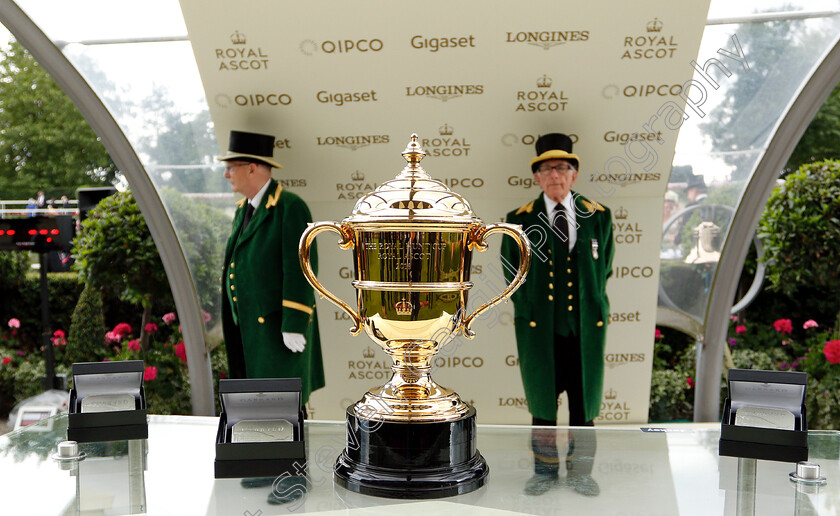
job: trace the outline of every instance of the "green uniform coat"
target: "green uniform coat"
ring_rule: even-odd
[[[313,289],[303,276],[298,257],[298,247],[301,234],[312,220],[308,207],[298,195],[285,190],[273,178],[246,228],[240,233],[247,200],[241,200],[233,220],[232,233],[227,243],[224,266],[222,305],[223,327],[231,378],[275,378],[298,377],[302,379],[302,403],[306,403],[311,392],[325,385],[323,365]],[[307,338],[304,352],[296,353],[285,347],[282,338],[282,332],[301,333]],[[317,252],[313,244],[311,256],[313,269],[317,272]]]
[[[537,199],[507,214],[506,222],[521,225],[528,236],[532,247],[531,267],[525,282],[512,296],[515,313],[514,320],[521,374],[530,412],[534,417],[547,420],[557,420],[557,397],[555,391],[555,359],[554,355],[555,303],[565,300],[554,298],[551,259],[556,239],[550,230],[544,197],[540,195]],[[577,230],[577,241],[571,252],[576,255],[578,267],[578,284],[572,287],[577,289],[579,304],[580,332],[584,411],[587,422],[598,416],[602,402],[606,327],[609,317],[609,302],[606,292],[607,278],[611,275],[614,248],[610,210],[573,192],[575,199]],[[519,252],[511,239],[503,239],[502,256],[512,267],[504,265],[509,281],[518,268]],[[592,250],[597,243],[597,258]]]

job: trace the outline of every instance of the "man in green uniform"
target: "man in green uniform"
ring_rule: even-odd
[[[245,196],[238,203],[225,253],[222,304],[223,328],[231,378],[274,378],[299,377],[302,381],[302,404],[306,403],[311,392],[325,385],[322,358],[313,290],[302,274],[298,256],[298,247],[301,234],[312,220],[308,207],[300,197],[284,188],[271,177],[271,168],[283,168],[273,160],[274,136],[238,131],[231,131],[228,152],[218,160],[226,162],[225,177],[229,180],[232,190]],[[313,269],[317,270],[317,253],[313,244],[312,253]]]
[[[534,426],[556,426],[558,396],[565,391],[569,400],[570,426],[592,426],[602,403],[606,326],[609,316],[609,303],[606,292],[606,281],[611,274],[614,248],[610,210],[570,190],[578,177],[579,158],[572,151],[572,141],[566,134],[552,133],[541,136],[536,143],[537,157],[531,160],[532,173],[543,193],[535,200],[509,213],[506,222],[522,225],[532,245],[532,261],[526,282],[514,293],[515,327],[521,375]],[[557,479],[557,451],[553,432],[536,432],[533,441],[537,474],[526,490],[532,494],[543,492]],[[590,477],[595,439],[588,439],[584,451],[579,441],[574,457],[568,458],[569,480],[578,482],[572,486],[585,494],[597,494],[597,485]],[[504,239],[502,251],[506,273],[516,271],[518,255],[510,239]],[[594,437],[594,432],[588,431],[577,434]]]

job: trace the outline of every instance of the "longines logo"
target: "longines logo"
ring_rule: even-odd
[[[623,187],[640,182],[652,182],[659,181],[661,177],[659,173],[635,173],[627,172],[625,173],[607,173],[589,174],[590,181],[594,183],[599,182],[604,182],[619,185]]]
[[[306,179],[278,179],[278,182],[285,188],[290,188],[305,187],[307,186]]]
[[[484,86],[480,84],[475,85],[428,85],[406,86],[406,96],[412,97],[417,96],[425,97],[439,100],[445,102],[452,99],[461,97],[465,95],[482,95],[484,92]]]
[[[471,145],[465,137],[461,136],[455,136],[454,128],[445,122],[443,125],[438,128],[439,137],[421,139],[421,144],[427,155],[438,157],[465,157],[469,156]]]
[[[640,242],[643,232],[638,223],[628,220],[629,212],[623,206],[619,206],[619,208],[613,212],[614,219],[613,226],[614,239],[616,244],[637,244]]]
[[[350,199],[358,199],[370,192],[376,189],[379,185],[374,182],[365,181],[365,175],[361,171],[357,170],[350,174],[351,182],[336,184],[336,191],[339,192],[337,199],[341,200]]]
[[[319,136],[315,138],[318,146],[332,146],[349,149],[354,151],[360,148],[378,144],[385,144],[389,143],[389,135],[350,135],[346,136]]]
[[[382,40],[378,38],[363,38],[361,39],[349,39],[327,40],[320,42],[309,39],[304,40],[300,43],[299,48],[304,55],[311,56],[319,52],[326,54],[344,54],[357,53],[378,52],[383,50],[384,44]]]
[[[466,48],[475,47],[475,36],[471,35],[467,36],[426,37],[422,35],[413,35],[410,40],[411,47],[415,49],[425,50],[433,53],[443,49],[462,48]]]
[[[637,84],[622,86],[611,84],[606,85],[602,90],[602,96],[607,99],[622,98],[642,98],[654,96],[662,97],[675,96],[679,96],[683,90],[681,84],[670,84],[664,83],[662,84]]]
[[[519,145],[523,145],[533,149],[533,146],[540,135],[524,134],[526,135],[519,135],[512,133],[505,133],[501,139],[501,143],[505,146],[510,147]],[[567,133],[573,144],[577,144],[580,138],[574,133]]]
[[[341,92],[333,93],[325,90],[321,90],[316,93],[316,98],[318,102],[325,104],[333,104],[337,106],[353,103],[376,102],[380,99],[377,98],[377,92],[374,90],[358,92]]]
[[[516,112],[549,112],[564,111],[567,105],[569,100],[564,91],[560,90],[556,91],[552,89],[553,79],[545,74],[535,80],[536,89],[516,92]]]
[[[617,279],[627,278],[636,279],[645,279],[653,277],[654,269],[650,266],[615,266],[613,269],[613,277]]]
[[[237,30],[230,37],[230,46],[225,48],[215,48],[215,56],[219,64],[218,71],[246,70],[263,70],[268,69],[269,61],[269,56],[261,47],[247,47],[247,36]]]
[[[234,106],[243,107],[259,107],[264,105],[274,107],[287,106],[292,103],[292,98],[289,94],[283,93],[262,93],[234,94],[230,95],[222,93],[217,95],[213,98],[219,107],[226,108]]]
[[[588,30],[567,30],[563,31],[528,31],[506,32],[505,43],[524,44],[536,46],[546,50],[556,46],[568,43],[588,41],[590,34]]]
[[[498,406],[505,407],[513,407],[525,410],[527,410],[528,406],[527,399],[523,397],[512,397],[504,398],[500,397],[498,400]]]
[[[618,393],[614,388],[610,388],[604,392],[603,399],[599,416],[595,418],[595,421],[604,422],[625,421],[629,420],[631,408],[627,402],[622,400],[618,397]]]
[[[632,35],[624,37],[623,53],[620,59],[669,59],[673,57],[678,47],[678,43],[674,40],[674,35],[667,35],[662,32],[664,24],[657,18],[653,19],[646,24],[646,33],[639,35]]]
[[[610,314],[610,324],[625,322],[640,322],[640,311],[633,312],[615,312]]]
[[[641,363],[645,361],[645,353],[614,353],[605,355],[605,363],[609,368],[613,368],[632,363]]]

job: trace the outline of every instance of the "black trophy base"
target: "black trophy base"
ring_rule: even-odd
[[[476,490],[485,484],[490,469],[476,448],[476,410],[471,407],[467,414],[458,420],[442,422],[394,422],[369,420],[356,416],[352,406],[347,410],[347,447],[337,459],[334,469],[335,483],[356,493],[381,497],[408,499],[432,499],[465,494]]]

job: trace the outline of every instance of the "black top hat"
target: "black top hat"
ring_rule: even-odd
[[[223,156],[218,158],[218,161],[226,161],[238,159],[245,161],[254,161],[266,164],[271,167],[282,168],[282,166],[273,160],[273,151],[276,137],[269,135],[232,130],[230,134],[228,149],[227,153]]]
[[[687,190],[693,188],[697,188],[703,190],[707,188],[705,183],[704,176],[700,175],[693,175],[689,177],[687,183]]]
[[[540,136],[536,141],[535,146],[537,157],[531,160],[531,164],[532,172],[536,172],[538,163],[551,159],[563,159],[569,161],[574,165],[575,169],[579,169],[579,157],[572,153],[572,141],[570,137],[561,133],[551,133]]]

